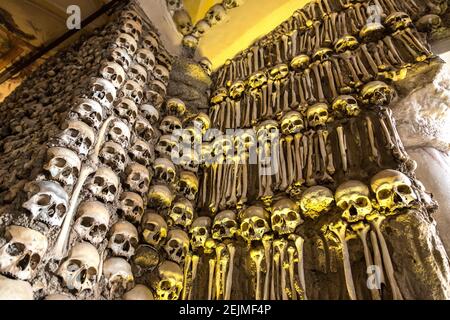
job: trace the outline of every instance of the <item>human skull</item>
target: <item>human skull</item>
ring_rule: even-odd
[[[148,198],[148,205],[150,208],[161,209],[166,209],[170,207],[174,198],[173,194],[172,193],[168,187],[164,185],[153,185],[149,187]]]
[[[193,173],[189,171],[183,171],[180,173],[180,177],[177,186],[177,190],[182,194],[189,200],[193,201],[196,199],[197,191],[198,193],[199,184],[197,176]]]
[[[241,133],[236,135],[234,139],[234,147],[237,154],[239,154],[242,152],[248,152],[251,148],[256,146],[256,135],[254,130],[250,129],[249,130],[245,130]]]
[[[360,93],[360,97],[363,103],[367,105],[380,106],[388,106],[394,99],[396,95],[395,90],[390,86],[383,82],[379,81],[374,81],[366,84],[362,89]]]
[[[180,118],[182,118],[186,111],[186,107],[185,103],[181,100],[177,98],[171,98],[167,100],[166,105],[166,111],[170,116],[174,116]]]
[[[90,88],[91,88],[88,98],[97,101],[103,108],[110,109],[114,100],[116,99],[117,93],[116,89],[112,83],[108,80],[101,78],[91,78]]]
[[[359,43],[356,37],[349,35],[344,35],[344,36],[337,40],[334,46],[335,51],[339,54],[343,53],[347,51],[352,51],[359,47]]]
[[[204,36],[211,28],[211,27],[207,21],[202,19],[195,24],[195,25],[192,32],[192,36],[193,36],[198,39]]]
[[[413,26],[413,22],[409,15],[407,13],[403,12],[394,12],[388,16],[385,20],[385,25],[393,32],[394,32],[408,28],[412,27]]]
[[[110,218],[110,214],[107,207],[100,202],[96,201],[87,201],[80,204],[77,213],[77,219],[74,226],[75,231],[77,232],[81,239],[89,242],[94,245],[101,243],[104,239],[106,235],[109,225]]]
[[[314,219],[318,218],[321,215],[328,212],[331,209],[334,202],[334,196],[331,190],[323,186],[314,186],[305,190],[301,197],[300,202],[300,206],[304,215],[305,216]]]
[[[150,290],[150,289],[145,286],[141,284],[137,284],[134,288],[127,292],[123,295],[122,300],[131,300],[135,301],[142,300],[140,301],[154,300],[153,294]]]
[[[225,101],[228,95],[228,92],[226,88],[224,87],[219,87],[221,88],[217,88],[212,94],[210,100],[211,104],[215,105],[218,104],[219,104]]]
[[[183,46],[187,48],[194,49],[196,49],[198,45],[199,39],[195,37],[192,35],[187,35],[183,37],[182,42]]]
[[[209,23],[210,26],[213,26],[221,22],[225,19],[227,15],[225,7],[221,4],[216,4],[209,9],[205,16],[205,20]]]
[[[236,215],[233,211],[229,210],[225,210],[217,214],[214,218],[212,229],[212,239],[223,241],[221,240],[233,238],[238,230],[238,225],[236,219]]]
[[[132,192],[123,192],[120,196],[118,205],[117,212],[122,218],[132,223],[136,223],[137,224],[141,222],[142,217],[144,213],[144,202],[142,198],[139,194]]]
[[[83,156],[86,156],[89,152],[95,141],[95,134],[93,130],[88,125],[80,121],[72,120],[67,122],[67,128],[58,136],[60,143],[60,147],[66,147],[74,151]]]
[[[145,86],[147,82],[148,76],[146,68],[138,63],[132,63],[128,72],[128,79],[134,81],[139,84],[139,86],[143,87]]]
[[[190,227],[189,232],[191,236],[191,240],[190,241],[192,249],[197,250],[204,247],[208,238],[210,237],[211,233],[211,218],[204,216],[195,219]]]
[[[156,279],[152,283],[152,287],[156,294],[158,300],[178,300],[180,294],[183,287],[183,274],[182,270],[179,265],[171,261],[165,261],[158,266],[157,275]]]
[[[257,71],[249,77],[248,82],[249,86],[253,89],[257,89],[261,87],[267,83],[267,78],[266,74],[262,71]]]
[[[133,37],[133,36],[123,32],[120,32],[114,42],[115,46],[123,49],[126,50],[127,54],[131,56],[132,56],[136,53],[138,46],[136,41]]]
[[[125,172],[126,175],[125,184],[131,191],[138,193],[142,195],[147,194],[151,178],[149,170],[144,166],[140,164],[132,162],[128,165]]]
[[[154,75],[156,80],[160,81],[166,85],[168,84],[170,75],[169,72],[169,70],[164,66],[159,64],[155,66],[154,71]]]
[[[388,169],[380,172],[371,179],[371,189],[376,195],[378,203],[382,209],[384,209],[386,214],[395,214],[396,210],[410,207],[413,202],[417,200],[417,195],[413,189],[411,180],[404,174],[395,170]]]
[[[128,259],[133,256],[138,245],[138,240],[139,238],[137,230],[132,224],[126,221],[119,221],[112,226],[110,232],[111,235],[108,243],[108,247],[112,252],[114,256],[124,257],[124,258]]]
[[[88,125],[94,127],[97,131],[100,127],[104,117],[104,113],[102,108],[98,102],[94,100],[90,99],[84,99],[80,98],[76,100],[76,106],[72,110],[69,115],[70,119],[78,120],[82,121]]]
[[[148,71],[146,72],[151,72],[154,70],[156,63],[156,59],[154,55],[151,50],[144,48],[142,48],[137,51],[136,56],[136,62],[142,66]]]
[[[120,65],[126,72],[131,64],[132,60],[130,56],[125,49],[117,47],[111,48],[108,54],[108,60],[116,63]]]
[[[121,26],[120,27],[120,31],[130,35],[133,37],[136,42],[139,41],[140,37],[142,33],[142,27],[141,23],[130,19],[124,19],[120,21]]]
[[[297,56],[292,59],[290,65],[292,69],[297,70],[303,70],[308,68],[310,64],[310,58],[309,56],[305,54],[302,54]]]
[[[120,182],[119,177],[113,172],[111,168],[107,167],[98,168],[90,182],[87,187],[90,192],[97,198],[102,200],[107,203],[111,203],[115,200],[118,190]]]
[[[149,142],[157,138],[159,133],[153,127],[144,117],[138,116],[135,123],[134,128],[135,134],[136,134],[145,141]]]
[[[137,105],[141,104],[144,95],[142,87],[138,82],[131,80],[127,80],[118,95],[118,98],[126,98],[130,99],[136,103]]]
[[[108,139],[124,147],[127,147],[130,141],[131,133],[126,123],[121,120],[117,119],[116,119],[112,121],[108,134]]]
[[[321,126],[323,126],[328,122],[329,118],[329,114],[328,105],[325,103],[318,103],[308,107],[306,114],[308,121],[309,126],[313,128]]]
[[[278,64],[270,69],[269,73],[270,79],[274,81],[278,81],[283,79],[287,77],[289,74],[289,69],[288,65],[284,64]]]
[[[138,112],[135,102],[127,98],[122,98],[120,99],[115,101],[114,106],[114,110],[117,115],[128,122],[131,125],[133,125],[136,119]]]
[[[121,65],[115,62],[106,61],[101,65],[100,70],[100,75],[105,79],[110,81],[116,89],[118,89],[122,86],[125,81],[126,77],[125,71]]]
[[[283,134],[288,135],[292,135],[298,133],[300,133],[304,128],[304,123],[302,115],[299,112],[295,111],[289,111],[282,117],[281,122],[281,130]]]
[[[69,197],[65,190],[58,184],[52,181],[36,181],[31,183],[27,191],[29,191],[29,200],[23,203],[23,207],[31,213],[32,219],[41,221],[51,226],[61,226],[67,212],[69,205]]]
[[[352,96],[348,95],[344,95],[337,97],[334,101],[331,108],[335,111],[339,112],[343,115],[352,117],[353,116],[357,116],[360,114],[361,110],[358,105],[357,99]]]
[[[159,51],[159,42],[155,35],[151,34],[148,34],[143,37],[143,39],[142,44],[144,48],[148,49],[154,54]]]
[[[141,231],[143,238],[145,242],[157,248],[161,246],[165,241],[167,237],[168,229],[167,223],[162,216],[153,211],[146,211],[141,223]]]
[[[76,153],[68,149],[64,148],[56,147],[47,149],[47,156],[48,162],[42,167],[50,173],[51,178],[59,182],[65,186],[73,186],[75,183],[79,174],[81,167],[81,162],[79,158]]]
[[[114,142],[110,141],[104,144],[99,154],[99,159],[103,164],[108,166],[116,172],[118,173],[124,171],[126,165],[127,159],[127,155],[125,149],[120,145]]]
[[[173,135],[163,135],[159,140],[156,147],[156,150],[160,158],[161,157],[171,158],[172,150],[174,150],[175,149],[177,145],[177,141]]]
[[[240,217],[241,222],[240,227],[241,234],[244,239],[250,242],[256,240],[262,240],[263,236],[271,230],[268,223],[268,218],[269,214],[263,207],[259,206],[251,206],[241,212]]]
[[[340,185],[337,189],[335,193],[335,197],[336,203],[339,208],[343,210],[342,217],[346,220],[351,223],[357,222],[365,219],[365,217],[371,213],[373,209],[371,201],[369,197],[369,190],[367,186],[363,183],[355,180],[351,180]]]
[[[272,211],[271,220],[272,230],[280,235],[289,234],[294,233],[297,227],[303,222],[299,214],[299,206],[293,201],[288,198],[282,198],[276,202],[272,207]]]
[[[75,244],[71,249],[68,256],[64,259],[57,272],[57,273],[62,279],[64,284],[68,289],[76,291],[80,293],[86,290],[93,290],[96,283],[99,270],[100,258],[97,249],[91,244],[83,242]]]
[[[131,266],[125,259],[116,257],[112,257],[104,261],[103,266],[103,274],[107,282],[107,286],[109,290],[109,299],[116,299],[122,296],[124,293],[132,288],[134,284],[134,278]]]
[[[147,104],[143,104],[139,106],[139,109],[143,116],[147,119],[150,124],[155,124],[158,122],[159,122],[160,115],[158,109],[156,109],[153,105]]]
[[[176,170],[175,166],[172,161],[166,158],[159,158],[154,161],[154,178],[158,180],[161,180],[169,184],[173,184],[175,182],[176,176]]]
[[[199,62],[199,64],[208,76],[211,76],[213,70],[213,66],[211,61],[207,58],[206,57],[202,57]]]
[[[136,10],[132,9],[135,7],[131,6],[129,8],[120,12],[120,17],[121,19],[132,20],[137,22],[140,24],[142,24],[142,20],[139,14]]]
[[[424,32],[431,32],[436,30],[442,25],[442,21],[441,17],[435,14],[429,14],[422,17],[416,22],[417,28],[419,31]]]
[[[175,130],[181,130],[182,128],[182,124],[180,120],[176,117],[174,116],[167,116],[161,121],[159,129],[163,133],[161,134],[168,135],[173,134]]]
[[[193,28],[191,17],[187,11],[183,9],[180,9],[175,11],[172,17],[178,31],[183,35],[187,35],[191,33]]]
[[[37,270],[37,268],[47,250],[48,244],[47,238],[43,234],[31,229],[13,225],[6,228],[5,238],[6,242],[0,249],[0,273],[8,275],[21,280],[29,280],[33,278]]]
[[[312,58],[314,62],[320,62],[322,63],[330,59],[330,58],[334,53],[332,49],[328,48],[324,47],[326,48],[318,48],[318,49],[314,51]]]
[[[185,255],[186,255],[189,249],[189,245],[190,241],[188,236],[186,232],[182,230],[178,229],[171,229],[168,233],[167,240],[163,248],[167,254],[169,259],[174,262],[181,264],[184,262]]]
[[[146,97],[147,101],[159,109],[160,107],[164,101],[164,97],[166,94],[167,89],[165,84],[158,80],[152,80],[150,83],[149,88],[150,89],[146,91]]]
[[[33,293],[33,288],[28,282],[19,280],[15,280],[4,277],[0,275],[0,301],[7,300],[34,300]]]
[[[183,8],[183,4],[182,0],[166,0],[167,8],[170,10],[168,11],[174,12]]]
[[[171,227],[174,226],[185,228],[189,228],[193,221],[194,215],[194,205],[188,200],[184,198],[180,198],[173,202],[172,206],[169,212],[169,224]]]
[[[375,22],[370,22],[365,24],[360,31],[359,36],[365,43],[377,42],[385,36],[385,27],[379,22],[373,21]]]
[[[191,147],[185,147],[181,149],[177,148],[172,152],[172,160],[184,170],[189,171],[196,173],[198,172],[198,170],[200,162],[200,155],[195,150],[190,148]],[[197,146],[201,144],[196,145]]]
[[[240,80],[237,81],[231,85],[229,92],[230,97],[235,100],[237,100],[241,98],[245,90],[245,85],[244,81]]]
[[[206,114],[202,112],[200,112],[196,114],[192,120],[193,125],[196,127],[200,127],[201,133],[204,134],[211,128],[211,121],[210,117]]]
[[[241,6],[244,2],[244,0],[223,0],[222,3],[226,9],[232,9]]]
[[[133,144],[130,150],[129,151],[129,155],[132,161],[134,161],[142,165],[147,166],[154,162],[155,158],[155,156],[153,146],[141,139],[136,139]]]

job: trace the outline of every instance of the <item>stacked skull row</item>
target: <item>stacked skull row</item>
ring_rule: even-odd
[[[421,31],[434,30],[440,26],[440,17],[435,14],[443,14],[446,10],[446,1],[439,1],[443,6],[442,10],[430,10],[432,14],[426,15],[428,3],[417,3],[413,1],[400,3],[387,0],[372,4],[368,2],[355,2],[341,3],[341,8],[333,9],[334,5],[330,6],[329,1],[312,1],[302,9],[298,10],[289,20],[282,24],[270,34],[259,40],[252,46],[228,62],[221,70],[218,77],[218,83],[223,86],[226,81],[230,81],[230,73],[238,74],[241,79],[264,67],[285,63],[300,54],[311,56],[333,47],[337,53],[351,50],[362,51],[360,60],[365,58],[369,51],[379,51],[381,55],[386,49],[390,50],[394,47],[401,53],[402,59],[396,63],[426,59],[430,52],[420,42],[420,37],[412,26],[412,18],[421,20],[416,22],[418,27]],[[430,7],[435,5],[429,2]]]

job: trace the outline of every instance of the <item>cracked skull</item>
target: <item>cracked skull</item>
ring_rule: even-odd
[[[413,202],[417,200],[417,196],[413,189],[411,180],[404,174],[395,170],[388,169],[380,172],[371,179],[371,189],[376,195],[378,203],[382,209],[384,209],[386,214],[395,214],[396,210],[410,207]]]
[[[128,72],[128,77],[129,79],[134,81],[140,85],[138,86],[144,87],[146,83],[148,78],[147,71],[143,66],[138,63],[133,63],[130,67],[130,68]]]
[[[363,220],[366,216],[370,214],[373,210],[371,201],[369,197],[369,189],[364,183],[355,180],[351,180],[340,185],[337,189],[335,193],[335,197],[336,205],[343,211],[342,216],[345,220],[351,223],[356,222]]]
[[[96,245],[102,242],[106,235],[109,226],[110,216],[109,212],[106,206],[100,202],[96,201],[87,201],[80,204],[77,214],[77,219],[75,222],[74,228],[80,237],[82,239]]]
[[[144,94],[142,86],[137,82],[133,80],[127,80],[124,85],[120,91],[118,95],[118,98],[127,98],[131,100],[137,104],[137,105],[141,104],[142,100],[143,100]]]
[[[380,106],[388,106],[394,99],[396,95],[395,90],[390,86],[383,82],[379,81],[374,81],[366,84],[362,89],[360,93],[360,97],[363,103],[367,105]]]
[[[161,122],[159,128],[163,135],[169,135],[173,134],[175,130],[181,130],[182,128],[182,124],[180,120],[177,117],[173,116],[166,116]]]
[[[34,230],[28,228],[17,226],[10,226],[6,228],[5,237],[6,242],[0,249],[0,273],[22,280],[28,280],[33,278],[37,270],[38,266],[47,250],[48,244],[47,238],[42,234]]]
[[[59,182],[65,186],[73,186],[75,183],[80,171],[81,167],[81,162],[79,158],[76,153],[68,149],[64,148],[56,147],[47,149],[47,157],[48,161],[43,168],[50,173],[51,178]]]
[[[294,233],[297,227],[303,222],[299,214],[299,206],[293,201],[287,198],[282,198],[276,202],[272,207],[272,213],[271,218],[272,230],[281,235]]]
[[[136,192],[142,195],[147,193],[151,179],[150,172],[146,167],[140,164],[136,163],[130,163],[127,167],[125,172],[126,178],[125,184],[131,191]]]
[[[125,149],[120,145],[114,142],[110,141],[104,144],[99,154],[99,158],[102,163],[112,168],[116,172],[122,172],[125,168],[127,157]]]
[[[131,125],[133,125],[137,117],[138,113],[138,109],[134,101],[127,98],[123,98],[118,100],[114,103],[114,110],[116,114],[117,115],[123,119],[124,119]]]
[[[86,156],[89,152],[95,141],[95,134],[93,130],[86,124],[84,122],[71,120],[67,122],[67,127],[58,137],[60,141],[60,145],[68,148],[78,153],[83,156]]]
[[[118,176],[113,172],[111,168],[107,167],[100,167],[95,173],[90,183],[87,188],[97,198],[102,200],[107,203],[112,203],[115,199],[117,194],[120,182]]]
[[[305,216],[314,219],[318,218],[321,215],[326,213],[331,209],[334,202],[334,196],[331,190],[325,187],[321,186],[314,186],[307,189],[302,195],[300,201],[300,206],[304,215]]]
[[[348,95],[344,95],[337,97],[334,101],[331,108],[335,111],[340,112],[342,115],[347,116],[357,116],[359,115],[361,111],[358,105],[357,99],[352,96]]]
[[[139,194],[132,192],[123,192],[119,198],[119,204],[117,209],[117,213],[124,219],[132,223],[140,223],[144,212],[144,202],[142,198]]]
[[[112,62],[114,62],[120,65],[124,70],[125,71],[127,71],[130,65],[132,60],[130,56],[125,49],[117,47],[113,48],[112,47],[108,53],[108,60]]]
[[[23,207],[31,213],[32,219],[41,221],[51,226],[61,226],[67,212],[69,204],[69,197],[64,189],[57,183],[50,181],[37,181],[31,183],[28,191],[29,193],[29,200],[24,203]]]
[[[251,206],[246,209],[240,214],[240,221],[241,219],[240,229],[242,237],[247,241],[262,240],[263,236],[271,230],[268,223],[268,218],[269,214],[263,207],[259,206]]]
[[[138,245],[138,240],[139,238],[137,230],[132,224],[126,221],[119,221],[112,226],[110,232],[110,236],[108,244],[108,248],[112,251],[113,255],[116,256],[123,257],[127,259],[131,258],[133,256]]]
[[[108,139],[124,147],[127,147],[130,141],[131,134],[130,130],[126,124],[126,123],[118,119],[114,119],[112,123],[108,133]]]
[[[101,78],[92,78],[90,86],[91,90],[88,98],[89,98],[99,103],[103,108],[110,109],[114,100],[115,100],[117,96],[117,92],[115,87],[114,87],[113,83],[108,80]]]
[[[180,118],[182,118],[186,111],[186,107],[185,103],[181,100],[177,98],[171,98],[167,100],[166,105],[166,110],[169,115],[174,116]]]
[[[157,248],[161,246],[166,240],[168,231],[168,227],[166,222],[163,217],[158,214],[154,211],[147,211],[144,216],[141,223],[141,230],[143,238],[145,242]]]
[[[82,121],[88,125],[93,127],[97,130],[99,129],[103,120],[104,115],[103,114],[103,109],[97,101],[90,99],[84,99],[80,98],[75,101],[76,105],[70,113],[69,116],[70,119],[78,120]]]
[[[130,150],[129,151],[129,155],[132,161],[134,161],[144,166],[148,166],[155,161],[155,156],[153,146],[141,139],[136,139],[133,144]]]
[[[77,292],[82,292],[86,290],[93,290],[97,280],[98,271],[100,259],[97,249],[92,245],[88,243],[79,243],[72,247],[67,258],[63,261],[58,270],[57,273],[62,279],[64,284],[69,290],[73,290]]]
[[[171,229],[168,233],[167,240],[164,246],[164,249],[168,256],[168,259],[181,265],[184,261],[185,256],[188,252],[190,240],[186,232],[182,230],[178,229]]]
[[[146,119],[147,119],[150,124],[155,124],[159,122],[160,115],[158,109],[157,109],[152,105],[148,104],[144,104],[139,106],[139,109],[145,118]]]

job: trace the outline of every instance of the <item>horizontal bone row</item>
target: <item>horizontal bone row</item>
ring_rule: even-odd
[[[305,185],[310,186],[318,184],[330,185],[348,176],[357,176],[367,171],[394,166],[397,161],[406,161],[408,157],[400,140],[391,113],[387,108],[382,111],[355,117],[343,123],[334,123],[315,130],[300,131],[296,118],[292,118],[286,123],[282,123],[281,128],[283,135],[269,134],[278,130],[278,123],[274,121],[263,122],[256,133],[246,132],[233,138],[229,136],[217,137],[212,144],[211,154],[216,155],[215,161],[205,164],[201,182],[198,206],[215,211],[221,209],[239,206],[256,199],[270,199],[276,191],[285,191],[294,195]],[[326,118],[318,112],[317,121],[323,121],[324,126]],[[288,126],[293,130],[291,135],[282,126]]]
[[[421,36],[417,31],[410,17],[405,12],[394,12],[383,20],[385,25],[381,24],[381,18],[370,20],[361,17],[363,23],[359,23],[357,19],[346,17],[345,13],[339,14],[335,13],[328,17],[322,22],[314,22],[305,30],[291,29],[286,33],[277,38],[270,37],[242,52],[232,60],[228,60],[225,64],[217,73],[216,86],[223,86],[237,79],[242,79],[261,69],[290,61],[299,55],[307,55],[312,57],[321,53],[325,48],[336,53],[341,53],[355,49],[363,45],[363,50],[367,52],[367,47],[379,46],[378,51],[384,51],[383,47],[387,46],[389,50],[399,54],[403,63],[411,63],[417,60],[422,61],[428,57],[430,53]],[[434,19],[428,18],[429,23],[433,23],[434,28],[438,27]],[[418,25],[423,29],[423,23]]]

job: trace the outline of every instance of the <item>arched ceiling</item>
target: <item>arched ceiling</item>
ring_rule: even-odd
[[[268,33],[292,15],[294,11],[303,7],[309,0],[245,0],[241,6],[228,10],[227,17],[224,21],[219,24],[212,27],[199,41],[199,54],[208,57],[216,68],[224,63],[226,59],[231,58],[236,54],[250,45],[258,38]],[[194,24],[199,20],[204,17],[209,8],[223,1],[217,0],[183,0],[184,6],[190,15]]]

